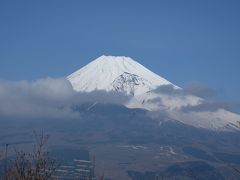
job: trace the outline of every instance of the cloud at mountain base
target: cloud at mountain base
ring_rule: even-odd
[[[46,78],[33,81],[19,81],[15,82],[9,81],[0,81],[0,118],[18,118],[23,119],[33,118],[42,119],[40,118],[68,119],[66,118],[72,119],[79,118],[80,114],[72,109],[73,106],[86,102],[96,102],[118,104],[124,103],[129,98],[119,93],[100,91],[96,91],[89,93],[78,93],[74,91],[69,81],[64,78]]]
[[[193,82],[195,83],[190,83],[184,88],[177,88],[172,85],[163,85],[158,87],[158,88],[152,91],[157,94],[162,94],[172,98],[172,97],[181,98],[183,99],[182,106],[180,102],[180,104],[178,108],[177,107],[177,111],[181,113],[200,112],[215,112],[221,109],[224,109],[235,113],[239,113],[240,111],[236,111],[240,109],[238,105],[240,104],[223,101],[215,100],[211,98],[219,94],[219,92],[201,84],[202,83]],[[199,97],[199,103],[195,104],[190,104],[186,105],[183,100],[187,97],[192,97]],[[162,101],[160,97],[156,97],[158,98],[152,99],[148,102],[153,102],[158,104],[160,107],[164,107],[164,101],[162,104]],[[159,113],[155,112],[149,114],[156,116],[158,113],[161,118],[163,114],[165,115],[168,114],[163,112],[164,108],[160,110],[159,109]]]
[[[0,118],[29,119],[43,119],[47,118],[58,119],[75,119],[81,116],[80,112],[75,111],[73,107],[77,106],[83,103],[94,102],[116,104],[124,104],[129,101],[129,97],[117,92],[109,92],[97,90],[90,93],[78,92],[74,91],[69,81],[64,78],[46,78],[33,81],[0,81]],[[206,98],[201,104],[190,106],[182,106],[179,110],[185,113],[190,112],[203,112],[208,111],[212,112],[222,108],[223,109],[231,110],[235,108],[234,104],[223,102],[211,101]],[[177,89],[170,85],[166,85],[158,87],[154,92],[173,96],[192,94],[188,90],[182,89]],[[167,118],[167,113],[162,110],[159,113],[155,112],[151,113],[152,117],[160,116],[163,120]],[[198,91],[195,85],[194,91],[203,95],[212,94],[206,90],[202,90],[201,86]],[[153,99],[151,103],[157,103],[163,106],[161,98]]]

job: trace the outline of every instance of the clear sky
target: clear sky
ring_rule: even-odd
[[[36,1],[30,0],[0,0],[0,79],[9,80],[32,80],[47,77],[64,77],[102,54],[109,55],[122,55],[131,57],[155,72],[181,87],[192,81],[197,81],[211,88],[221,91],[223,98],[240,102],[240,85],[239,81],[240,73],[240,1],[224,0],[147,0],[143,1],[139,0],[42,0]]]

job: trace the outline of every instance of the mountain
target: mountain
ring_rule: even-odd
[[[204,105],[205,100],[199,97],[187,93],[182,89],[160,76],[154,73],[129,57],[121,56],[105,56],[103,55],[70,75],[67,78],[77,92],[92,92],[96,91],[117,92],[129,96],[129,101],[125,102],[124,105],[129,108],[139,108],[148,110],[150,115],[159,121],[159,125],[169,119],[199,128],[221,131],[232,131],[239,130],[240,115],[227,111],[221,108],[217,108],[213,110]]]
[[[73,87],[76,91],[89,92],[96,90],[115,91],[124,93],[128,95],[139,95],[154,89],[162,85],[168,85],[172,83],[152,72],[137,62],[132,59],[128,57],[120,56],[114,57],[116,56],[105,56],[103,55],[95,60],[88,64],[84,67],[67,77],[68,80],[72,83]]]

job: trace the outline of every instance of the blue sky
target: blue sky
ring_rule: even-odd
[[[63,0],[20,1],[0,0],[0,79],[9,80],[32,80],[47,77],[64,77],[102,54],[109,55],[122,55],[129,56],[170,81],[180,86],[185,86],[188,82],[196,81],[220,92],[219,98],[240,102],[240,85],[239,81],[240,73],[240,1],[222,0],[188,0],[152,0],[148,1],[134,0],[94,0]]]

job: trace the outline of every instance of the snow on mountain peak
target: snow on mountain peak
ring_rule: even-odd
[[[154,89],[158,87],[158,86],[172,84],[172,83],[152,72],[140,64],[129,57],[121,56],[108,56],[102,55],[82,68],[78,70],[66,78],[71,82],[73,87],[76,91],[85,92],[90,92],[95,90],[116,91],[124,93],[128,95],[138,95]]]

